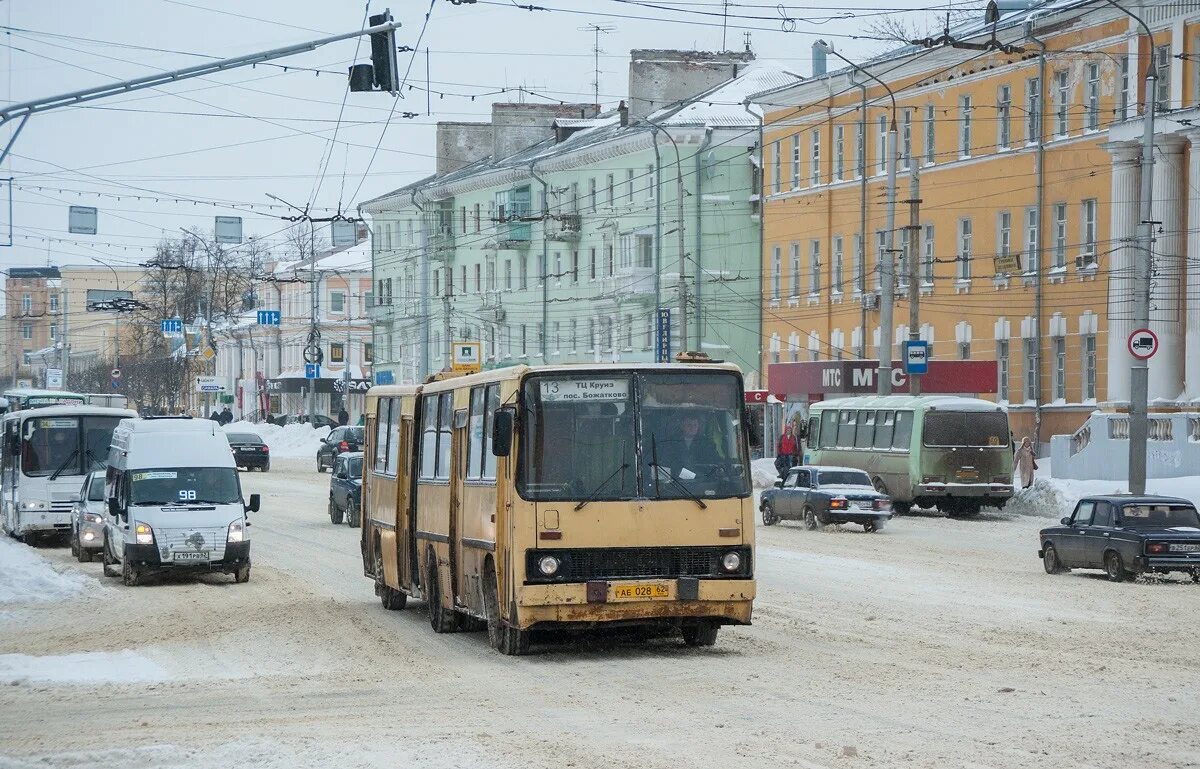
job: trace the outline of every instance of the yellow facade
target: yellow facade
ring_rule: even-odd
[[[1038,23],[1052,32],[1035,32],[1047,47],[1044,63],[1037,42],[1021,32],[1006,36],[1025,50],[1014,54],[947,49],[883,59],[867,67],[894,91],[898,122],[898,161],[895,250],[909,237],[911,170],[919,174],[919,238],[917,244],[921,337],[932,342],[933,360],[999,360],[998,398],[1009,402],[1017,434],[1033,434],[1035,410],[1039,412],[1041,438],[1075,429],[1107,395],[1113,154],[1105,146],[1111,126],[1136,115],[1148,48],[1127,17],[1078,13],[1069,24]],[[865,292],[857,283],[855,251],[863,226],[863,189],[856,156],[864,93],[841,71],[788,90],[759,96],[764,109],[763,363],[879,357],[878,255],[886,224],[885,132],[892,108],[886,91],[866,78]],[[898,361],[909,321],[908,278],[896,253],[898,287],[893,329],[882,337]],[[1175,21],[1156,41],[1187,53],[1200,48],[1200,27]],[[1193,105],[1200,82],[1195,63],[1172,59],[1170,74],[1181,80],[1179,107]],[[1005,272],[1002,255],[1019,256],[1020,270]],[[1040,324],[1036,304],[1041,283]],[[1035,353],[1043,360],[1037,377]],[[1040,106],[1040,121],[1029,112]]]

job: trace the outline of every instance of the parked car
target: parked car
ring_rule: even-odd
[[[775,487],[765,490],[761,495],[760,508],[764,525],[770,526],[782,520],[802,520],[809,530],[833,523],[854,523],[862,525],[867,532],[876,532],[892,517],[891,502],[887,496],[875,490],[870,477],[865,471],[840,467],[797,466],[790,469],[784,479],[775,482]]]
[[[77,498],[73,504],[70,543],[71,553],[81,562],[90,562],[95,554],[100,553],[103,547],[105,524],[105,471],[93,471],[86,476]]]
[[[252,433],[225,433],[233,453],[236,467],[248,470],[258,469],[263,472],[270,471],[270,457],[269,448],[259,435]]]
[[[1178,572],[1190,573],[1193,581],[1200,582],[1200,516],[1192,502],[1181,498],[1154,496],[1107,495],[1082,498],[1076,506],[1071,516],[1061,519],[1060,525],[1041,530],[1039,555],[1048,574],[1061,574],[1073,568],[1103,569],[1112,581],[1122,581],[1139,574]]]
[[[363,467],[363,453],[358,451],[341,453],[335,459],[330,483],[329,506],[329,513],[332,524],[342,524],[343,516],[350,527],[356,528],[361,525],[361,498]]]
[[[323,429],[336,428],[338,425],[335,420],[327,416],[318,414],[311,417],[304,415],[293,415],[281,416],[277,418],[276,423],[280,425],[303,424],[310,424],[316,429]]]
[[[364,444],[364,428],[357,426],[343,426],[334,428],[322,441],[322,445],[317,450],[317,472],[323,472],[333,467],[335,458],[343,453],[361,451]]]

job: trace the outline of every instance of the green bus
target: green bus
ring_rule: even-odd
[[[867,471],[878,490],[891,496],[895,513],[905,514],[911,507],[936,508],[951,517],[977,515],[984,506],[1002,508],[1013,493],[1013,452],[1007,411],[1003,406],[985,400],[952,396],[920,396],[894,395],[845,398],[814,403],[810,406],[807,443],[804,459],[806,464],[852,467]]]

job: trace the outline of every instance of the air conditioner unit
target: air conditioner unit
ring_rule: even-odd
[[[1083,254],[1075,258],[1075,265],[1076,269],[1084,269],[1095,263],[1095,257],[1091,254]]]

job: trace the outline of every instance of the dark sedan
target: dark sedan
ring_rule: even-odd
[[[363,465],[363,454],[359,452],[346,452],[339,455],[335,460],[330,486],[329,504],[328,508],[331,522],[335,524],[341,524],[344,518],[348,525],[355,528],[361,525],[361,500]]]
[[[809,530],[833,523],[854,523],[862,525],[867,532],[874,532],[881,528],[892,516],[891,502],[887,496],[876,491],[867,473],[858,469],[831,467],[799,466],[790,469],[786,477],[761,494],[760,508],[764,525],[770,526],[781,520],[802,520]]]
[[[342,453],[353,451],[362,451],[364,443],[364,428],[360,426],[341,426],[335,428],[324,438],[317,452],[317,466],[318,472],[323,472],[333,467],[335,458]]]
[[[1200,516],[1192,502],[1181,498],[1150,496],[1112,495],[1089,497],[1080,500],[1071,516],[1062,519],[1059,526],[1043,529],[1040,533],[1041,548],[1037,551],[1047,573],[1060,574],[1074,568],[1103,569],[1112,581],[1122,581],[1143,573],[1165,573],[1175,571],[1189,573],[1194,581],[1200,581]]]
[[[259,435],[251,433],[227,433],[226,436],[234,456],[236,466],[248,470],[257,469],[266,473],[270,468],[270,457],[269,448]]]

